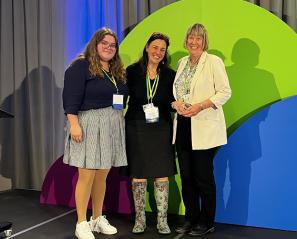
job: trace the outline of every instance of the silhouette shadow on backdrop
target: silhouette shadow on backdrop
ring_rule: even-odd
[[[175,53],[169,55],[168,60],[171,67],[175,70],[177,69],[178,65],[178,61],[185,56],[186,56],[189,54],[185,51],[178,51],[174,52]]]
[[[245,127],[246,131],[244,134],[245,142],[252,142],[242,147],[239,145],[231,148],[225,147],[221,148],[216,156],[215,165],[215,173],[217,180],[217,220],[223,222],[231,222],[237,224],[244,225],[247,223],[251,175],[251,164],[262,157],[262,152],[261,141],[259,131],[261,124],[266,119],[269,109],[268,107],[253,123],[252,128]],[[246,38],[238,40],[233,47],[232,56],[233,65],[226,67],[232,92],[231,100],[227,102],[224,108],[230,114],[241,116],[228,130],[229,135],[235,131],[244,122],[266,106],[280,99],[280,96],[275,81],[274,77],[270,72],[256,67],[259,64],[260,50],[257,44],[253,41]],[[235,106],[240,102],[240,108]]]
[[[2,151],[1,156],[0,174],[12,180],[12,188],[40,188],[42,183],[43,178],[48,167],[55,157],[54,150],[57,146],[54,136],[60,132],[56,132],[61,120],[54,115],[62,112],[57,106],[61,106],[61,89],[56,86],[55,78],[53,73],[47,66],[41,66],[30,71],[26,77],[21,82],[20,87],[15,90],[14,93],[5,98],[1,105],[8,106],[11,108],[15,116],[13,120],[9,120],[5,119],[0,121],[0,142]]]
[[[217,56],[222,59],[223,63],[224,62],[226,58],[224,54],[220,51],[216,49],[209,49],[207,52],[210,54],[212,54]]]
[[[229,128],[229,133],[231,133],[246,120],[266,106],[280,99],[280,95],[276,85],[274,77],[272,73],[257,67],[259,63],[261,53],[258,45],[253,41],[247,38],[240,39],[234,44],[231,57],[233,65],[226,67],[226,69],[232,91],[232,98],[228,101],[224,107],[228,113],[238,120]],[[239,101],[240,103],[240,107],[236,107]]]
[[[50,168],[47,173],[43,182],[42,189],[40,197],[40,201],[41,203],[57,205],[63,205],[71,207],[75,207],[75,194],[74,196],[75,185],[78,177],[76,168],[70,166],[63,163],[63,156],[61,156]]]

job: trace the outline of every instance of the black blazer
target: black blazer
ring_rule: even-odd
[[[128,120],[144,120],[145,117],[142,106],[148,103],[146,85],[146,74],[142,70],[140,64],[135,63],[127,67],[127,83],[129,90],[129,96],[128,109],[125,117],[127,121]],[[159,82],[157,90],[155,95],[153,99],[153,104],[159,108],[160,118],[166,120],[171,120],[171,116],[170,112],[172,111],[170,103],[174,101],[173,92],[173,83],[175,76],[175,71],[169,68],[165,68],[160,71],[159,77]]]

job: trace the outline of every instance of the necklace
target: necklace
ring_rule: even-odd
[[[196,65],[197,67],[198,62],[199,64],[200,57],[200,55],[198,58],[193,61],[192,60],[190,57],[190,69],[193,69]]]

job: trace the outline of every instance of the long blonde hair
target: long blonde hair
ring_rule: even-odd
[[[116,81],[124,82],[125,84],[126,80],[126,75],[125,70],[123,64],[119,55],[119,49],[118,40],[115,33],[110,29],[108,28],[102,28],[95,32],[91,39],[88,43],[83,53],[78,56],[76,60],[82,59],[86,59],[89,63],[89,70],[92,76],[99,76],[103,77],[104,75],[103,71],[102,70],[102,64],[100,63],[100,59],[99,55],[97,51],[97,45],[103,40],[106,35],[109,35],[115,38],[116,46],[116,52],[113,58],[109,61],[111,74],[115,77]]]

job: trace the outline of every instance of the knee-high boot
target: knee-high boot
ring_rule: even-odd
[[[137,234],[139,233],[143,233],[146,227],[145,205],[146,198],[146,194],[147,182],[132,182],[132,189],[134,202],[135,208],[135,224],[133,228],[132,232]]]
[[[155,181],[154,184],[154,190],[157,208],[158,213],[157,216],[157,228],[159,233],[162,234],[170,234],[171,232],[167,222],[168,199],[169,195],[169,182],[161,182]]]

